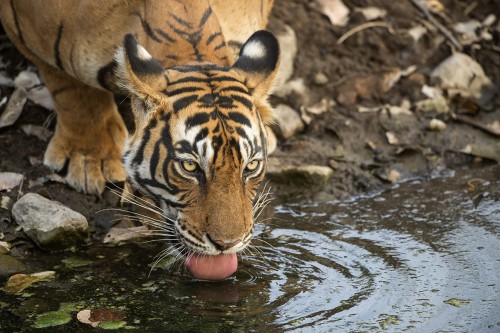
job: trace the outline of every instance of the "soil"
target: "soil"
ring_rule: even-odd
[[[462,52],[468,54],[480,64],[496,85],[496,96],[485,105],[477,101],[450,100],[450,112],[445,114],[417,112],[415,103],[426,98],[422,92],[423,84],[431,85],[430,72],[454,51],[449,41],[411,1],[357,0],[343,0],[351,12],[348,24],[342,27],[332,25],[316,1],[302,0],[277,0],[271,16],[270,31],[280,31],[285,23],[294,29],[298,39],[298,52],[295,59],[293,79],[302,78],[307,88],[307,93],[288,96],[285,100],[274,96],[271,102],[288,104],[299,113],[324,99],[333,101],[321,115],[308,114],[312,119],[303,132],[287,140],[280,139],[273,157],[285,163],[330,166],[335,172],[327,185],[313,189],[278,183],[271,184],[276,194],[289,193],[290,188],[312,199],[321,200],[341,199],[390,187],[395,183],[418,177],[432,177],[463,164],[492,161],[496,155],[463,153],[464,147],[471,143],[480,146],[498,146],[498,136],[483,130],[478,123],[500,119],[500,101],[498,91],[500,80],[500,30],[496,21],[490,31],[491,39],[478,41],[463,48]],[[23,184],[18,188],[0,193],[1,197],[10,197],[11,203],[26,192],[36,192],[62,203],[86,216],[92,226],[94,239],[99,240],[111,224],[108,213],[101,210],[117,204],[117,198],[108,191],[101,198],[76,192],[65,185],[55,181],[34,182],[52,173],[42,165],[43,154],[47,143],[24,133],[20,127],[25,124],[47,125],[49,129],[54,129],[53,113],[29,101],[19,119],[13,126],[0,129],[0,171],[18,172],[25,176]],[[481,22],[491,13],[500,18],[500,8],[495,0],[472,1],[442,0],[443,10],[432,13],[434,17],[451,31],[454,24],[475,19]],[[29,65],[11,45],[5,44],[6,37],[2,34],[0,56],[7,65],[5,70],[13,78]],[[368,21],[355,9],[373,6],[387,10],[387,16],[376,20],[386,25],[369,27],[356,32],[339,45],[337,41],[346,33]],[[0,208],[0,237],[9,242],[24,242],[24,237],[11,217],[9,209]],[[401,105],[406,103],[412,115],[391,116],[389,112],[359,112],[359,107],[372,108],[385,105]],[[391,89],[383,89],[379,79],[395,70],[405,70],[411,66],[417,66],[411,74],[401,77]],[[431,118],[438,118],[446,123],[447,129],[442,132],[426,130]],[[417,42],[408,34],[408,30],[419,25],[429,29]],[[0,85],[0,99],[11,94],[13,89]],[[389,142],[387,132],[396,133],[399,142]],[[317,75],[327,76],[325,81],[319,83]],[[463,121],[457,114],[467,116],[470,121]],[[0,109],[0,114],[5,108],[4,104]]]

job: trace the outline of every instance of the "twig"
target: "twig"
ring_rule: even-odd
[[[373,27],[383,27],[387,28],[392,34],[392,29],[390,25],[384,22],[368,22],[353,28],[342,35],[337,41],[337,45],[343,44],[342,43],[353,35],[365,29]]]
[[[418,8],[435,27],[449,40],[458,51],[462,51],[462,46],[459,42],[447,28],[443,26],[440,22],[436,20],[425,6],[421,4],[419,0],[411,0],[414,6]]]

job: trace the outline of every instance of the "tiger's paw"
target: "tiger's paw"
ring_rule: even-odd
[[[45,153],[44,160],[44,164],[55,171],[61,171],[67,164],[67,173],[65,179],[68,184],[75,189],[84,193],[100,195],[104,191],[106,182],[118,182],[125,181],[126,175],[121,159],[127,131],[123,128],[117,128],[113,131],[105,131],[98,135],[95,131],[91,131],[96,135],[94,138],[87,136],[84,138],[78,137],[70,138],[60,135],[57,130],[50,142]],[[102,133],[109,133],[109,135],[102,135]]]

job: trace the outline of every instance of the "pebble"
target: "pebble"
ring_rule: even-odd
[[[15,220],[23,229],[26,234],[39,246],[47,250],[60,250],[65,249],[84,241],[88,235],[88,223],[85,217],[79,213],[74,211],[58,202],[47,199],[40,195],[33,193],[28,193],[15,203],[12,210],[12,214]]]
[[[287,139],[293,137],[297,133],[304,129],[304,124],[299,114],[292,108],[284,104],[280,104],[275,107],[274,113],[277,125],[277,131],[282,138]]]

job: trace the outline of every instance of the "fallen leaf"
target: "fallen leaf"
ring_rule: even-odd
[[[10,197],[6,196],[2,196],[1,200],[0,201],[0,207],[3,209],[11,211],[9,210],[11,210],[14,203],[13,201]]]
[[[26,124],[21,126],[21,128],[24,132],[25,134],[37,137],[39,139],[42,141],[47,142],[49,138],[53,135],[53,132],[42,126],[34,125],[30,124]]]
[[[0,172],[0,191],[5,190],[10,190],[20,185],[24,177],[22,174],[11,172]]]
[[[29,180],[28,187],[30,189],[37,186],[41,186],[45,184],[47,182],[56,182],[64,184],[66,183],[65,179],[61,176],[55,173],[46,176],[40,177],[34,180]]]
[[[115,244],[132,239],[143,238],[151,235],[152,231],[149,230],[147,226],[137,226],[139,227],[125,228],[118,228],[114,227],[110,229],[103,239],[103,243],[110,243]]]
[[[323,13],[329,18],[330,22],[334,25],[341,26],[345,26],[349,19],[349,15],[350,9],[340,0],[317,0],[320,6]]]
[[[41,106],[49,110],[54,110],[54,103],[49,91],[45,86],[37,86],[28,90],[27,94],[27,98],[36,104]]]
[[[14,294],[18,293],[27,288],[36,282],[52,280],[55,276],[55,271],[47,271],[43,272],[29,274],[18,274],[11,276],[4,287],[4,291],[8,294]]]
[[[44,328],[58,326],[66,324],[70,322],[72,318],[70,314],[65,312],[59,311],[53,311],[44,313],[38,315],[34,323],[34,328]]]
[[[0,128],[10,126],[15,123],[21,114],[24,106],[27,100],[27,95],[25,90],[21,88],[16,88],[12,94],[4,111],[0,116]]]
[[[0,254],[4,254],[9,252],[12,246],[10,243],[4,241],[0,241]]]
[[[399,141],[396,136],[393,132],[386,132],[386,137],[389,144],[394,145],[398,145],[399,143]]]
[[[369,7],[356,8],[356,12],[359,12],[364,16],[365,20],[370,21],[385,17],[387,15],[387,11],[378,7],[368,6]]]
[[[28,71],[24,70],[26,71],[21,71],[14,80],[14,84],[16,88],[21,88],[28,89],[41,84],[41,82],[37,74],[33,72]]]
[[[109,323],[112,325],[118,325],[118,328],[123,326],[121,320],[125,318],[125,312],[120,310],[110,309],[100,309],[92,310],[86,309],[79,312],[78,311],[77,318],[79,322],[90,325],[93,327],[98,327],[105,323]]]

